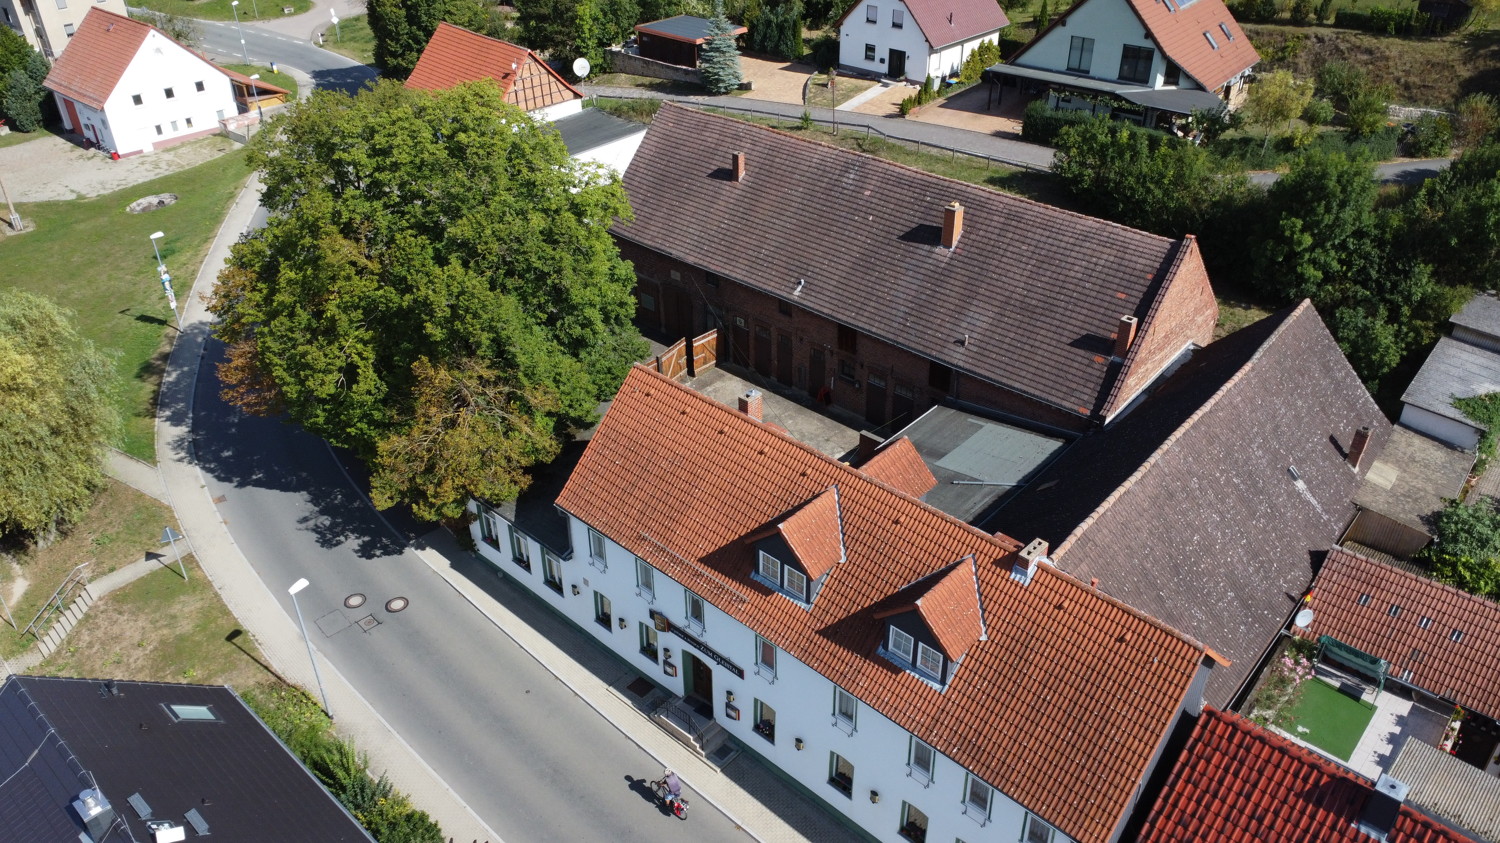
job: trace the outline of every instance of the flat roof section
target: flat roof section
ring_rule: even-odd
[[[967,523],[975,523],[1037,473],[1068,445],[1068,439],[1045,435],[948,406],[940,405],[932,408],[892,438],[908,437],[939,483],[921,499],[932,506]]]
[[[689,15],[679,15],[670,18],[642,24],[633,27],[638,32],[647,33],[675,40],[700,44],[706,42],[711,35],[713,20]],[[733,36],[748,33],[746,27],[731,24]]]
[[[598,108],[587,108],[579,113],[561,118],[551,123],[560,134],[570,156],[576,156],[632,135],[644,133],[647,129],[645,125],[618,118]]]
[[[1356,491],[1353,500],[1358,505],[1396,520],[1418,530],[1427,531],[1426,519],[1444,507],[1446,499],[1457,498],[1475,462],[1475,455],[1437,441],[1415,431],[1399,426],[1394,428],[1386,447],[1372,463],[1364,481]]]

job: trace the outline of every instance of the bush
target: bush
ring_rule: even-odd
[[[1316,98],[1309,102],[1302,112],[1301,119],[1311,126],[1323,126],[1332,124],[1335,114],[1334,105],[1326,99]]]
[[[1372,8],[1367,12],[1359,12],[1348,9],[1341,9],[1335,14],[1334,25],[1341,28],[1355,29],[1388,35],[1413,35],[1426,33],[1432,29],[1432,20],[1430,16],[1419,11],[1415,7],[1405,8],[1389,8],[1377,6]]]
[[[1351,97],[1368,87],[1367,77],[1362,67],[1341,61],[1329,61],[1318,67],[1315,77],[1317,94],[1327,99],[1337,108],[1345,108]]]
[[[1487,94],[1477,93],[1466,96],[1456,104],[1451,122],[1455,144],[1461,149],[1468,149],[1482,145],[1500,124],[1500,111],[1493,97]]]
[[[1445,157],[1451,152],[1453,144],[1453,128],[1448,116],[1428,114],[1414,122],[1406,139],[1406,148],[1408,156],[1422,158],[1430,158]]]
[[[1500,596],[1500,515],[1488,500],[1482,499],[1474,504],[1451,503],[1434,517],[1434,541],[1423,553],[1432,564],[1437,578],[1463,590],[1484,596]]]
[[[1387,98],[1384,91],[1372,88],[1365,88],[1350,96],[1345,111],[1346,121],[1350,134],[1356,137],[1365,137],[1373,135],[1387,125]]]
[[[1276,18],[1279,11],[1275,0],[1240,0],[1232,4],[1232,14],[1238,21],[1253,23],[1268,23]]]
[[[802,8],[800,2],[788,2],[761,12],[750,27],[747,37],[748,48],[752,51],[792,60],[801,58],[806,48],[801,36],[803,31]]]
[[[1289,7],[1289,17],[1292,24],[1297,25],[1306,25],[1312,22],[1315,9],[1313,0],[1292,0]]]
[[[995,42],[985,40],[980,43],[965,59],[962,64],[958,80],[965,85],[979,80],[984,70],[1000,61],[1000,51]]]
[[[1024,112],[1022,124],[1022,139],[1030,143],[1051,146],[1059,132],[1067,126],[1085,123],[1094,118],[1089,112],[1053,109],[1045,100],[1036,100],[1031,103]]]
[[[811,47],[811,54],[814,65],[819,69],[826,72],[828,69],[836,67],[839,63],[839,52],[840,44],[837,36],[825,33],[814,41]]]

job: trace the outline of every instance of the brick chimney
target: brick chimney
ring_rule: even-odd
[[[1138,324],[1138,319],[1132,315],[1121,316],[1116,336],[1114,356],[1121,359],[1126,356],[1134,341]]]
[[[1011,578],[1024,585],[1029,584],[1035,572],[1038,562],[1046,560],[1049,549],[1048,542],[1040,538],[1036,538],[1023,548],[1019,553],[1011,571]]]
[[[950,250],[955,249],[963,230],[963,222],[964,208],[959,202],[955,201],[944,207],[943,211],[942,246]]]
[[[1349,465],[1358,471],[1360,467],[1364,454],[1367,449],[1372,429],[1368,426],[1364,426],[1355,431],[1348,451],[1347,458]]]
[[[742,152],[735,152],[732,156],[732,169],[733,173],[732,178],[734,182],[741,182],[745,179],[746,171],[746,153]]]
[[[762,394],[759,390],[751,389],[738,398],[738,409],[742,413],[757,421],[762,421]]]

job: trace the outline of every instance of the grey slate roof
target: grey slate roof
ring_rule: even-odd
[[[1123,315],[1145,316],[1183,243],[740,121],[668,104],[658,114],[623,180],[636,218],[612,229],[618,236],[779,298],[959,370],[1085,417],[1103,406],[1120,366],[1111,362],[1114,334]],[[965,206],[964,230],[955,250],[939,245],[944,207],[955,200]],[[746,178],[734,183],[730,172],[733,152],[746,152]]]
[[[570,156],[575,156],[629,136],[645,131],[646,126],[618,118],[598,108],[587,108],[580,112],[554,121],[551,125],[559,131]]]
[[[1449,319],[1454,324],[1493,336],[1500,337],[1500,298],[1492,291],[1477,294],[1470,299],[1459,312]]]
[[[216,843],[283,841],[371,841],[368,834],[227,687],[119,681],[114,684],[120,695],[109,694],[97,680],[11,676],[0,690],[0,768],[13,777],[0,781],[0,840],[34,843],[77,843],[83,827],[68,806],[84,789],[97,786],[136,841],[153,839],[127,799],[138,792],[155,818],[172,820],[188,829],[189,840],[197,836],[183,818],[188,810],[198,810]],[[223,722],[175,722],[164,707],[170,704],[210,706]]]
[[[1050,540],[1057,565],[1085,581],[1097,576],[1104,592],[1198,639],[1233,662],[1212,672],[1205,697],[1209,705],[1226,706],[1289,616],[1314,574],[1314,559],[1335,542],[1355,512],[1350,497],[1360,480],[1342,453],[1359,427],[1372,426],[1371,450],[1379,453],[1391,429],[1308,302],[1273,315],[1199,351],[1139,406],[1108,429],[1082,437],[983,527],[1026,541],[1038,536]]]
[[[1388,774],[1409,786],[1406,802],[1447,820],[1485,840],[1500,840],[1500,779],[1434,747],[1415,739],[1409,739],[1403,745],[1392,762]]]
[[[590,435],[585,435],[565,445],[557,458],[550,463],[532,469],[531,485],[514,500],[491,506],[495,511],[560,558],[568,557],[571,552],[571,540],[567,517],[555,507],[555,502],[584,451]],[[540,564],[540,560],[533,560],[533,564]]]
[[[1402,402],[1482,430],[1484,426],[1465,415],[1452,404],[1453,398],[1470,397],[1500,391],[1500,354],[1445,337],[1440,339],[1403,395]]]
[[[678,15],[669,18],[637,25],[634,30],[662,35],[679,40],[694,42],[705,41],[710,37],[713,22],[705,18],[688,15]]]
[[[1475,462],[1475,456],[1403,427],[1395,427],[1383,451],[1373,455],[1364,481],[1356,491],[1353,499],[1356,504],[1423,531],[1429,530],[1426,519],[1444,506],[1444,499],[1457,498]]]

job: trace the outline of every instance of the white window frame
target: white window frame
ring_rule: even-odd
[[[655,594],[654,589],[654,568],[642,558],[636,557],[636,568],[637,594],[647,599],[648,603],[654,603]]]
[[[543,550],[543,580],[545,584],[552,588],[561,596],[563,590],[563,585],[561,559],[550,552]]]
[[[925,835],[930,831],[931,819],[927,814],[913,804],[903,800],[898,829],[898,834],[906,839],[917,839],[903,833],[908,824],[912,823],[911,812],[914,811],[920,815],[924,821],[922,827],[923,835],[922,839],[926,839]]]
[[[1054,843],[1056,836],[1056,830],[1043,820],[1028,811],[1024,819],[1021,839],[1022,843],[1032,843],[1036,841],[1040,843]],[[1036,830],[1041,830],[1044,836],[1036,837],[1029,836]]]
[[[1092,57],[1095,44],[1095,39],[1084,36],[1072,36],[1070,41],[1067,71],[1081,73],[1086,75],[1091,73]]]
[[[778,654],[778,648],[769,640],[757,635],[755,639],[756,652],[755,657],[756,661],[755,668],[755,673],[774,683],[776,676],[776,665]],[[768,664],[765,660],[764,655],[768,648],[770,652],[770,660]]]
[[[833,724],[851,735],[857,730],[857,721],[859,702],[855,696],[836,686],[834,689]]]
[[[838,792],[852,799],[854,788],[856,765],[847,757],[835,751],[830,751],[828,782]],[[846,792],[841,788],[834,784],[840,760],[849,767],[849,790]]]
[[[878,6],[874,4],[870,4],[866,6],[866,23],[878,23]]]
[[[758,552],[757,569],[758,573],[773,584],[780,584],[783,565],[777,558],[762,550]]]
[[[912,735],[910,739],[908,762],[908,775],[922,783],[924,788],[930,786],[934,779],[937,754],[935,748]],[[922,767],[918,762],[918,755],[919,751],[927,755],[927,767]]]
[[[526,536],[513,525],[507,525],[508,529],[512,559],[520,566],[529,571],[531,567],[531,548]]]
[[[894,625],[890,625],[887,643],[887,650],[893,655],[910,663],[914,662],[916,642],[914,637]],[[904,649],[898,645],[898,640],[905,644]]]
[[[612,601],[600,591],[594,590],[594,620],[605,628],[612,631],[614,620]]]
[[[964,789],[963,813],[981,825],[985,825],[989,823],[994,799],[994,789],[981,779],[971,773],[967,773]],[[976,793],[982,793],[984,797],[983,804],[975,803],[974,798]]]
[[[644,657],[650,658],[654,662],[659,659],[660,653],[659,636],[653,623],[638,622],[639,633],[638,638],[638,652]],[[645,650],[649,641],[651,652]]]
[[[696,628],[700,633],[706,630],[706,602],[701,596],[685,589],[685,625]],[[693,609],[696,604],[699,617],[694,617]]]
[[[917,642],[916,656],[917,660],[914,664],[918,670],[940,681],[945,657],[941,652],[921,642]],[[929,654],[936,659],[935,666],[929,665],[928,660]]]
[[[589,557],[590,564],[602,571],[607,571],[607,541],[603,535],[592,528],[588,528]]]
[[[801,571],[793,567],[783,566],[783,588],[790,595],[801,602],[808,603],[808,589],[809,581],[807,576]],[[793,578],[800,581],[800,587],[792,586]]]
[[[892,20],[891,27],[897,29],[904,29],[904,11],[898,8],[896,9],[892,9]]]

